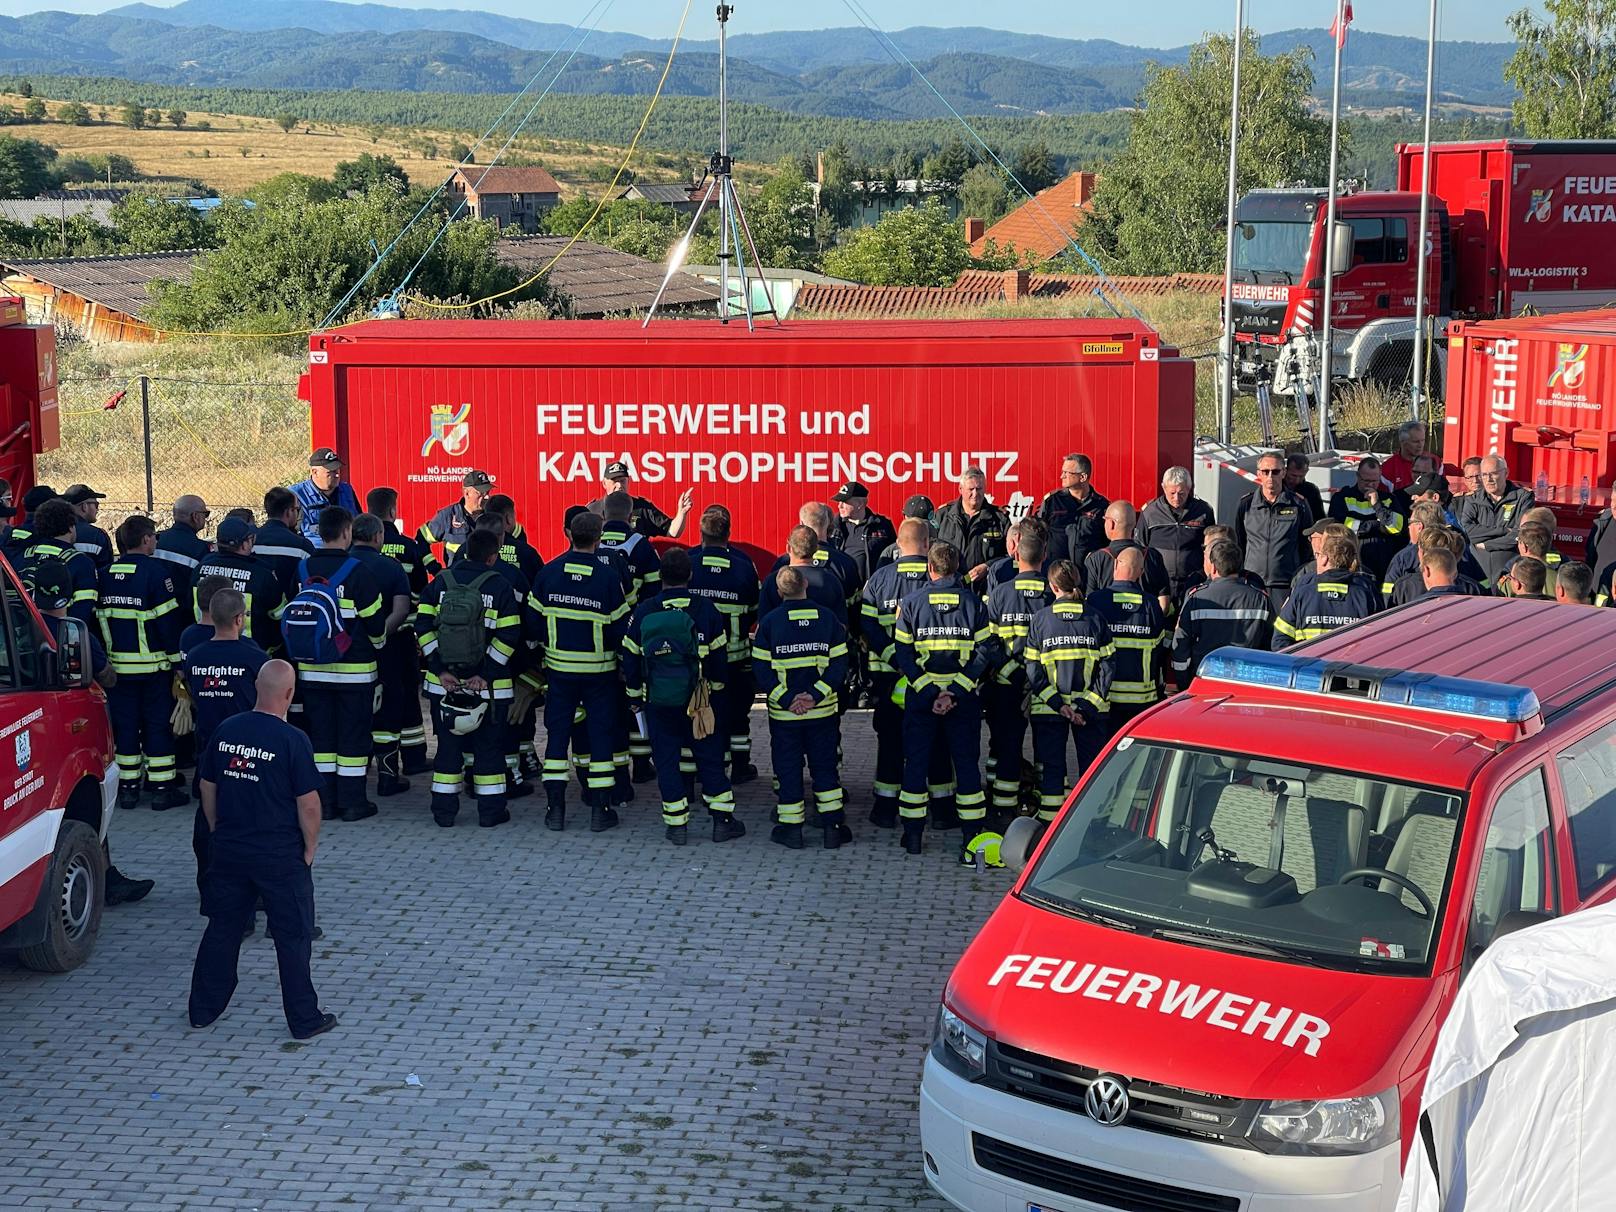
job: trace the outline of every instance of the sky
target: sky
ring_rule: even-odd
[[[1215,20],[1232,26],[1234,5],[1222,0],[1147,0],[1143,3],[1117,5],[1108,0],[1068,0],[997,7],[974,0],[861,0],[872,18],[891,31],[912,25],[981,26],[1075,38],[1103,38],[1143,46],[1176,46],[1196,40]],[[856,24],[844,4],[831,0],[811,8],[781,0],[741,0],[730,27],[732,32],[811,28]],[[1527,0],[1448,0],[1442,6],[1441,37],[1456,40],[1507,40],[1506,17]],[[398,7],[478,9],[573,25],[581,12],[578,0],[386,0]],[[1247,0],[1248,21],[1261,32],[1329,24],[1335,10],[1332,0]],[[682,7],[680,0],[616,0],[601,28],[654,36],[671,36]],[[1425,36],[1429,8],[1415,0],[1357,0],[1357,26],[1381,32]],[[0,14],[13,16],[43,10],[97,12],[116,7],[124,0],[0,0]],[[711,37],[712,6],[707,0],[693,0],[691,26],[702,38]]]

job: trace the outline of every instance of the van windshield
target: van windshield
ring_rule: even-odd
[[[1171,940],[1315,965],[1403,973],[1427,966],[1448,889],[1463,811],[1462,799],[1452,793],[1314,767],[1123,739],[1058,824],[1023,887],[1021,896],[1051,908]]]
[[[1258,273],[1285,273],[1289,282],[1295,282],[1303,272],[1309,249],[1312,231],[1311,223],[1259,221],[1237,223],[1236,229],[1234,270]]]

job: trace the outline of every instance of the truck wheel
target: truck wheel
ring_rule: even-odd
[[[105,856],[95,831],[82,821],[64,820],[40,896],[46,903],[45,937],[40,943],[21,949],[19,959],[24,966],[42,972],[66,972],[84,964],[93,950],[104,904]]]

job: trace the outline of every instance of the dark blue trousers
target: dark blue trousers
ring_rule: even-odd
[[[770,720],[771,746],[778,800],[777,814],[781,824],[803,824],[805,819],[805,795],[803,771],[805,757],[814,786],[816,810],[821,821],[840,822],[843,808],[843,795],[839,775],[839,720],[834,717],[817,719]]]
[[[956,785],[955,800],[961,822],[980,821],[986,812],[980,769],[982,710],[978,695],[957,695],[954,708],[944,715],[934,714],[929,700],[923,701],[911,689],[904,708],[903,731],[904,766],[899,814],[908,819],[924,819],[930,799],[929,777],[934,750],[940,744],[952,756]]]
[[[553,672],[549,673],[544,715],[547,736],[542,779],[549,787],[566,782],[569,773],[568,749],[577,710],[581,707],[586,715],[583,722],[589,755],[585,800],[591,806],[609,804],[616,779],[613,757],[618,737],[623,695],[621,683],[614,674],[569,674]]]
[[[690,807],[685,766],[692,766],[693,782],[698,782],[711,812],[733,814],[734,804],[730,780],[725,768],[725,756],[728,740],[720,723],[713,734],[699,741],[694,739],[689,715],[684,707],[659,707],[647,704],[643,707],[662,805],[664,824],[671,826],[688,824]]]

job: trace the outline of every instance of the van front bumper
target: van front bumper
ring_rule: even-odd
[[[1237,1209],[1241,1212],[1282,1212],[1303,1207],[1311,1212],[1393,1212],[1400,1182],[1400,1149],[1397,1143],[1371,1154],[1351,1157],[1284,1157],[1127,1127],[1104,1127],[1089,1118],[972,1083],[948,1070],[928,1054],[921,1089],[921,1131],[926,1181],[940,1194],[965,1212],[1028,1212],[1029,1204],[1051,1212],[1144,1207],[1195,1207],[1198,1197],[1208,1209]],[[1031,1172],[1073,1177],[1089,1196],[1076,1196],[1024,1181]],[[1004,1164],[1005,1157],[1025,1159],[1027,1165]]]

